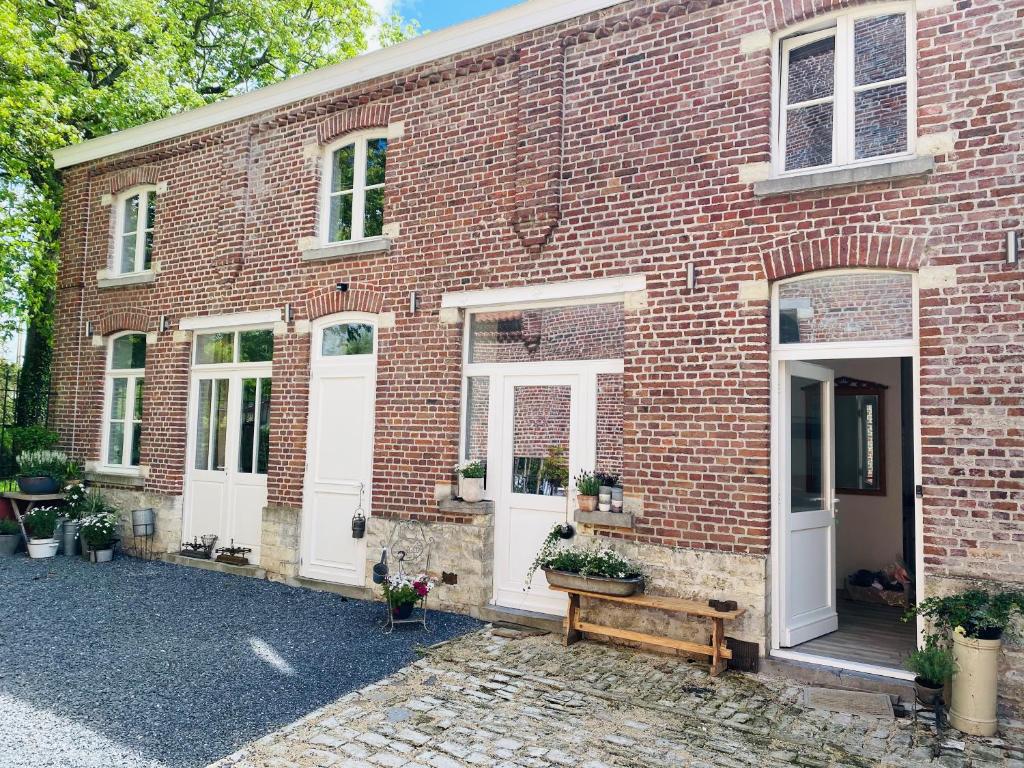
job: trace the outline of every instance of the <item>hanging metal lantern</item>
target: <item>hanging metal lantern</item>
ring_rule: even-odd
[[[364,486],[360,483],[360,499],[359,504],[354,513],[352,520],[352,538],[356,539],[360,539],[365,536],[366,528],[366,518],[363,512],[363,494]]]

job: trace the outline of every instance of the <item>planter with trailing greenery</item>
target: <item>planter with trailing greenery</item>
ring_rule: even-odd
[[[915,691],[918,702],[929,707],[934,707],[938,702],[946,683],[953,676],[954,666],[953,657],[950,651],[934,643],[927,644],[924,648],[914,651],[909,657],[906,663],[907,668],[915,674]]]
[[[0,556],[12,556],[17,550],[21,537],[21,532],[20,527],[15,520],[9,519],[0,519]]]
[[[952,700],[949,704],[950,724],[962,732],[979,736],[993,736],[997,730],[998,664],[1002,638],[1017,617],[1024,614],[1024,591],[992,593],[979,589],[973,589],[957,595],[928,598],[909,612],[906,617],[923,616],[931,622],[931,628],[926,638],[928,643],[945,648],[951,644],[954,668],[952,674]]]
[[[113,556],[113,546],[116,541],[120,523],[119,516],[112,512],[104,511],[84,517],[79,524],[79,535],[91,553],[90,558],[92,562],[98,563],[111,561]]]
[[[583,472],[575,478],[577,493],[576,499],[578,508],[582,512],[592,512],[596,509],[600,484],[599,480],[594,474],[587,472]]]
[[[435,585],[425,573],[412,578],[404,574],[396,574],[383,579],[383,592],[394,619],[400,621],[409,619],[415,606],[422,603]]]
[[[626,596],[643,591],[644,577],[641,568],[610,548],[595,545],[590,547],[563,547],[560,543],[563,538],[561,525],[556,525],[550,531],[526,576],[526,588],[531,589],[533,576],[538,568],[544,572],[549,585],[607,595]]]
[[[66,454],[60,451],[44,449],[23,451],[17,458],[19,469],[18,483],[21,491],[26,494],[43,495],[56,493],[61,487],[68,469],[69,462]]]
[[[29,537],[28,546],[28,551],[31,558],[40,559],[52,557],[57,553],[58,543],[54,536],[58,514],[58,508],[50,506],[33,508],[23,516],[23,522]]]
[[[464,501],[472,503],[481,501],[483,497],[485,471],[486,469],[484,463],[480,461],[464,461],[456,466],[459,482],[458,496]]]

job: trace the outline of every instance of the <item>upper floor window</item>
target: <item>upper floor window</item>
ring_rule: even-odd
[[[779,54],[780,73],[776,170],[781,173],[863,164],[910,153],[915,127],[914,58],[914,18],[905,3],[870,6],[834,16],[782,39]]]
[[[113,273],[122,275],[149,271],[152,267],[153,243],[153,230],[155,218],[156,192],[154,186],[129,190],[118,198],[117,217],[117,238],[113,263]]]
[[[380,236],[383,230],[384,190],[388,140],[382,132],[367,132],[350,135],[328,148],[325,159],[322,237],[327,244]]]
[[[108,357],[106,394],[107,400],[105,409],[106,419],[104,461],[107,466],[128,468],[138,466],[140,462],[140,442],[142,431],[142,414],[143,392],[147,345],[146,335],[141,333],[125,333],[111,339]]]

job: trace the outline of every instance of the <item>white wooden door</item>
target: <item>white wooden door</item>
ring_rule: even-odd
[[[302,530],[301,575],[314,579],[361,586],[365,583],[366,539],[352,538],[352,517],[360,505],[366,518],[372,513],[372,470],[376,385],[376,327],[370,317],[347,315],[317,322],[312,331],[311,370],[308,432]]]
[[[220,369],[193,373],[190,400],[190,430],[184,516],[184,540],[209,534],[218,536],[217,547],[240,546],[252,549],[247,556],[251,564],[259,564],[262,532],[262,515],[267,496],[266,480],[269,440],[269,415],[271,388],[271,368],[250,366],[243,370]]]
[[[783,447],[780,508],[784,515],[783,570],[783,616],[781,644],[787,648],[839,629],[836,609],[835,558],[835,505],[833,451],[833,402],[834,374],[832,370],[808,363],[792,361],[783,364],[783,383],[781,423],[783,431]]]
[[[536,572],[531,590],[524,591],[526,573],[552,526],[573,518],[566,505],[574,504],[573,476],[580,471],[580,377],[575,375],[551,375],[519,376],[502,376],[501,396],[492,404],[492,424],[498,424],[497,444],[499,459],[492,496],[495,501],[495,603],[502,606],[564,616],[567,603],[566,595],[548,590],[543,573]],[[555,456],[565,462],[560,483],[554,480]]]

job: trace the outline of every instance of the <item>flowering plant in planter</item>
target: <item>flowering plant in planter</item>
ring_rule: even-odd
[[[486,466],[484,462],[476,460],[470,460],[459,463],[455,468],[456,472],[459,476],[459,486],[457,495],[467,502],[473,503],[478,502],[483,498],[483,488]]]
[[[20,473],[18,477],[19,486],[24,493],[41,494],[53,493],[59,489],[66,475],[68,464],[68,457],[64,452],[53,450],[42,449],[38,450],[27,450],[18,455],[17,460]]]
[[[624,585],[611,585],[607,588],[627,595],[642,585],[643,573],[642,568],[608,547],[595,544],[589,547],[559,547],[560,526],[556,525],[551,530],[527,573],[525,581],[527,590],[531,588],[533,576],[538,568],[544,570],[549,582],[555,585],[555,580],[568,585],[566,579],[559,579],[558,574],[574,577],[571,581],[576,584],[591,581],[590,591],[605,591],[599,582],[628,582],[629,586]]]
[[[458,474],[465,478],[483,478],[485,475],[485,466],[482,461],[474,460],[467,460],[456,465],[455,469]]]
[[[404,574],[395,574],[386,578],[383,583],[384,595],[394,615],[398,618],[407,618],[414,606],[427,597],[434,587],[434,582],[425,574],[421,573],[413,579]]]
[[[116,539],[120,521],[118,516],[112,512],[104,511],[96,514],[92,514],[82,519],[80,525],[79,534],[92,550],[109,550]]]
[[[64,512],[69,520],[79,520],[84,517],[89,507],[90,497],[88,492],[83,483],[72,483],[64,487],[64,495],[65,503]]]
[[[58,513],[58,508],[50,506],[36,507],[24,515],[23,522],[30,538],[39,540],[46,539],[52,539],[54,535]]]

